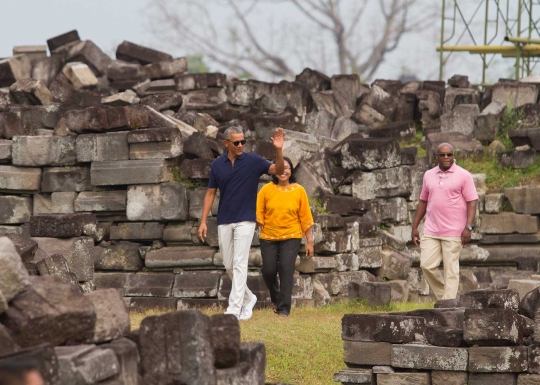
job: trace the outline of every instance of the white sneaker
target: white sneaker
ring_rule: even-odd
[[[235,316],[237,319],[240,319],[240,316],[238,314],[231,312],[227,311],[223,314],[227,314]]]
[[[253,309],[257,301],[257,298],[254,294],[252,298],[250,301],[247,305],[243,307],[239,317],[240,320],[248,320],[252,317],[253,311]]]

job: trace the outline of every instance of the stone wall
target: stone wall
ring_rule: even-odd
[[[81,41],[76,30],[48,40],[49,57],[45,46],[16,48],[17,55],[0,61],[0,120],[0,234],[8,235],[17,247],[31,275],[55,275],[87,290],[117,288],[133,312],[156,308],[171,310],[225,304],[231,283],[224,271],[217,240],[217,201],[208,222],[208,244],[201,244],[196,235],[210,164],[224,150],[221,141],[224,130],[234,124],[243,128],[247,140],[246,149],[272,160],[273,149],[269,139],[277,126],[286,128],[284,154],[294,160],[296,177],[309,193],[315,218],[315,257],[306,261],[302,251],[297,263],[293,295],[295,305],[322,305],[351,295],[375,303],[434,300],[418,266],[419,251],[410,245],[410,232],[424,172],[428,169],[438,143],[449,140],[461,156],[483,152],[482,144],[493,141],[504,107],[509,103],[524,110],[524,123],[537,127],[537,83],[502,81],[483,91],[471,87],[465,76],[455,76],[446,82],[432,81],[402,83],[394,80],[376,80],[370,85],[361,84],[357,75],[325,75],[307,68],[293,80],[276,83],[230,79],[219,73],[189,74],[186,60],[128,42],[121,43],[113,60],[89,40]],[[463,249],[460,292],[480,288],[535,287],[534,275],[538,270],[538,211],[535,207],[536,187],[507,189],[503,194],[486,194],[484,175],[473,176],[481,197],[472,244]],[[536,128],[524,128],[510,133],[517,149],[501,154],[501,163],[517,168],[529,164],[536,154]],[[260,275],[262,261],[256,236],[250,256],[248,284],[259,300],[257,306],[269,305],[269,294]],[[417,127],[423,127],[427,157],[418,158],[416,148],[399,145],[415,136]],[[502,212],[508,201],[515,212]]]
[[[538,298],[540,291],[536,288],[526,294],[520,303],[518,292],[511,290],[477,290],[463,293],[459,299],[438,301],[433,309],[425,309],[401,313],[379,314],[346,314],[342,320],[342,338],[344,342],[344,360],[348,367],[334,375],[334,381],[344,384],[461,385],[498,385],[513,385],[538,384],[540,380],[538,333]]]

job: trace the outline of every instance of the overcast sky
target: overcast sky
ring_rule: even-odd
[[[1,13],[0,26],[0,57],[11,56],[13,46],[46,44],[47,39],[76,28],[81,38],[92,40],[107,53],[113,56],[117,45],[124,40],[158,48],[162,46],[149,31],[149,0],[0,0]],[[415,74],[421,79],[437,79],[439,62],[435,47],[438,43],[440,27],[440,18],[429,21],[429,27],[419,34],[414,34],[404,39],[397,50],[391,54],[377,72],[377,78],[396,78],[404,72]],[[444,78],[450,77],[454,73],[468,74],[474,80],[479,81],[478,57],[473,58],[465,54],[459,54],[451,63]],[[492,80],[509,75],[508,64],[501,59],[500,71],[494,64],[495,71],[491,76]],[[176,56],[186,55],[181,50],[170,48],[170,53]],[[275,12],[279,15],[283,10],[274,5],[267,12]],[[476,2],[472,0],[462,0],[466,2]],[[420,0],[431,2],[437,0]],[[210,68],[217,71],[221,68]]]

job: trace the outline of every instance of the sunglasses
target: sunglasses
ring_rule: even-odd
[[[243,139],[243,140],[236,141],[232,141],[226,140],[231,143],[236,147],[238,147],[240,144],[245,145],[247,141],[248,140]]]
[[[438,156],[442,158],[444,157],[448,157],[449,158],[453,157],[454,154],[452,153],[438,153]]]

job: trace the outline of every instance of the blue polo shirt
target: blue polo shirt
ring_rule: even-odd
[[[211,166],[208,188],[218,188],[220,192],[220,199],[218,208],[217,225],[247,221],[256,221],[256,201],[259,179],[261,175],[268,173],[271,163],[255,153],[244,153],[235,159],[234,166],[226,154],[214,160]]]

